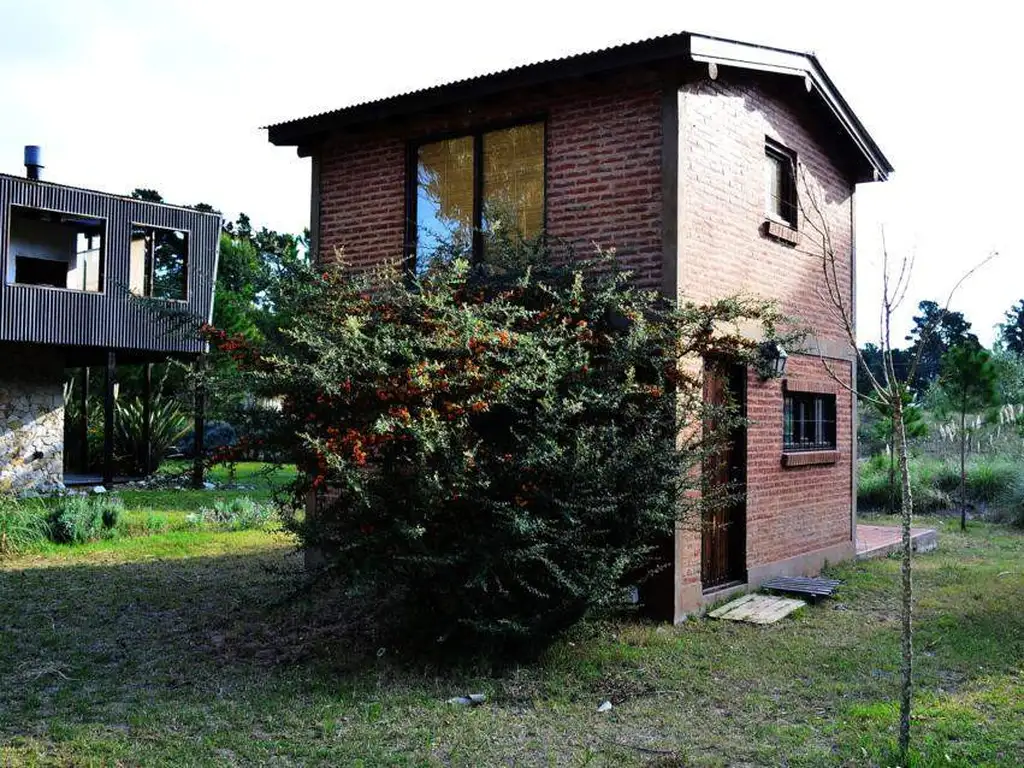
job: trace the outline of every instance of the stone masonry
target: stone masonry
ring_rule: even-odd
[[[63,467],[64,411],[62,382],[64,361],[58,356],[31,348],[3,347],[0,353],[0,491],[27,492],[46,492],[63,488]]]

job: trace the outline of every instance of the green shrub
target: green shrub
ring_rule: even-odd
[[[119,526],[124,509],[124,504],[119,498],[103,496],[104,497],[95,497],[93,501],[99,508],[101,517],[102,527],[107,530],[113,530]]]
[[[488,265],[432,264],[412,287],[397,270],[362,277],[339,270],[309,277],[284,304],[283,346],[266,350],[212,334],[212,338],[251,371],[255,395],[280,398],[283,405],[274,450],[296,458],[300,472],[292,497],[298,510],[312,492],[318,499],[316,513],[286,520],[306,548],[317,548],[348,599],[375,608],[379,631],[418,649],[537,650],[589,613],[621,605],[625,591],[666,564],[665,548],[681,515],[695,521],[715,497],[695,498],[700,464],[714,454],[739,419],[734,408],[709,409],[703,397],[703,377],[679,363],[680,358],[758,365],[757,343],[737,328],[758,323],[772,331],[772,305],[750,299],[723,299],[708,305],[671,305],[655,292],[641,290],[608,254],[584,264],[543,252],[506,254],[489,251]],[[704,443],[694,425],[709,423]]]
[[[129,400],[119,400],[117,404],[115,423],[116,435],[115,448],[128,472],[132,474],[142,474],[146,463],[144,435],[144,408],[141,398],[136,397]],[[155,471],[170,449],[189,430],[189,419],[179,405],[172,400],[158,396],[153,398],[151,414],[151,468]]]
[[[153,512],[149,512],[144,519],[142,527],[146,533],[161,533],[170,529],[170,522],[166,515]]]
[[[946,511],[954,508],[954,502],[948,494],[933,485],[927,484],[919,484],[911,488],[913,496],[914,508],[914,514],[926,514]]]
[[[214,527],[234,531],[263,528],[270,524],[275,517],[275,510],[269,505],[263,504],[243,496],[226,500],[216,500],[212,507],[204,507],[186,517],[188,524],[197,527]]]
[[[858,491],[858,506],[865,510],[887,510],[890,500],[890,487],[887,465],[880,469],[872,462],[865,462],[860,468],[857,491]]]
[[[1024,528],[1024,473],[1017,473],[1011,482],[1002,491],[996,500],[993,517],[999,521],[1006,522]]]
[[[112,535],[120,521],[123,510],[123,503],[115,497],[97,496],[90,497],[76,496],[60,498],[50,513],[49,523],[50,537],[57,543],[79,544]]]
[[[954,461],[912,456],[910,463],[911,489],[913,494],[915,513],[939,512],[958,508],[959,503],[960,481],[959,464]],[[1012,508],[1015,488],[1022,487],[1020,480],[1022,472],[1014,463],[1003,460],[975,460],[967,466],[967,500],[969,504],[995,504],[1002,506],[1009,503]],[[875,456],[860,465],[858,485],[858,504],[866,510],[885,510],[888,505],[888,456]],[[896,504],[900,503],[899,475],[897,470]]]
[[[969,499],[977,502],[992,503],[1003,497],[1019,478],[1021,470],[1012,463],[1004,461],[981,461],[968,466],[966,479],[967,495]]]
[[[947,487],[958,488],[958,481],[950,486],[950,468],[945,462],[912,457],[909,464],[911,489],[915,513],[930,513],[950,509],[953,505]],[[883,511],[889,509],[890,479],[890,468],[888,455],[879,455],[860,465],[858,483],[858,505],[866,510]],[[898,464],[895,471],[894,513],[898,513],[902,502],[902,489]]]
[[[33,547],[46,539],[47,535],[46,521],[37,508],[21,503],[14,497],[7,493],[0,492],[0,557],[9,556]]]

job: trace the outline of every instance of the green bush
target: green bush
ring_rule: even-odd
[[[144,409],[141,397],[117,401],[115,424],[116,433],[115,449],[125,469],[131,474],[143,474],[146,463],[146,446],[144,440]],[[151,414],[151,467],[154,472],[168,452],[189,429],[189,419],[178,404],[172,400],[158,396],[153,398]]]
[[[860,468],[858,483],[858,506],[865,510],[887,510],[890,500],[890,488],[888,470],[888,466],[880,468],[876,467],[877,462],[864,462]]]
[[[46,540],[48,530],[45,518],[40,514],[37,508],[21,503],[13,496],[0,491],[0,557],[10,556],[26,550]]]
[[[1012,463],[1005,461],[982,461],[968,466],[967,471],[966,484],[968,498],[977,502],[992,503],[1003,497],[1006,493],[1016,482],[1021,474],[1020,468]]]
[[[147,533],[161,533],[170,529],[170,523],[167,516],[159,513],[149,512],[143,520],[142,525],[143,530]]]
[[[487,253],[495,260],[472,269],[466,262],[435,263],[411,286],[397,270],[361,277],[339,270],[308,277],[287,302],[282,346],[264,349],[211,333],[221,349],[229,349],[250,372],[257,397],[280,397],[283,404],[274,450],[296,458],[301,473],[292,490],[296,509],[316,493],[316,513],[286,519],[305,547],[318,549],[348,599],[376,609],[377,629],[397,641],[424,649],[537,650],[590,612],[621,605],[626,590],[666,564],[664,549],[680,516],[700,519],[698,466],[711,458],[738,420],[735,409],[705,405],[701,372],[678,364],[681,358],[758,365],[758,346],[739,326],[775,320],[771,305],[751,299],[724,299],[709,305],[674,307],[653,291],[641,291],[608,254],[591,263],[570,263],[542,250],[535,253]],[[710,425],[702,442],[695,425]]]
[[[959,503],[960,481],[959,465],[954,461],[912,456],[910,464],[911,486],[916,513],[939,512],[958,508]],[[1007,499],[1013,499],[1014,489],[1020,485],[1021,469],[1009,460],[978,460],[971,461],[967,468],[966,488],[968,504],[1005,504]],[[875,456],[860,465],[858,487],[858,504],[866,510],[883,510],[887,508],[889,491],[888,460],[887,456]],[[899,475],[897,470],[896,504],[900,503]]]
[[[1002,491],[996,500],[994,515],[995,519],[1024,528],[1024,473],[1017,473],[1011,482]]]
[[[957,491],[960,483],[959,468],[951,462],[923,457],[912,457],[910,464],[912,491],[925,491],[929,489],[935,490],[948,495]]]
[[[60,499],[51,510],[49,520],[50,537],[57,543],[79,544],[112,535],[120,521],[123,510],[123,504],[118,498],[101,496],[86,497],[80,496],[69,496]]]
[[[234,531],[265,528],[275,519],[275,512],[272,507],[243,496],[227,500],[216,500],[212,507],[204,507],[186,517],[187,522],[194,527],[214,527]]]
[[[912,490],[915,514],[926,514],[947,511],[955,507],[955,503],[949,494],[931,484],[917,484],[912,486]]]

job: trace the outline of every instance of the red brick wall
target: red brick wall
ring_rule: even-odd
[[[616,248],[636,271],[640,284],[656,289],[662,286],[661,91],[659,76],[651,72],[549,86],[398,123],[375,126],[370,134],[331,136],[318,151],[321,179],[320,254],[328,259],[340,247],[351,264],[360,267],[402,256],[405,224],[405,154],[407,141],[439,133],[472,129],[492,123],[545,115],[547,130],[547,226],[549,233],[589,250],[591,241]],[[696,300],[743,292],[779,299],[784,310],[814,330],[811,338],[834,350],[844,344],[843,332],[819,300],[821,252],[803,215],[798,225],[804,240],[796,248],[766,238],[759,232],[765,217],[763,166],[765,136],[770,136],[798,153],[799,163],[828,222],[846,294],[851,295],[852,182],[820,140],[822,114],[810,112],[816,96],[803,91],[797,80],[747,76],[709,81],[703,69],[679,92],[679,205],[677,250],[680,294]],[[748,569],[850,541],[852,449],[851,398],[833,382],[816,357],[792,355],[786,378],[791,390],[837,391],[839,462],[831,465],[782,468],[782,383],[749,379],[749,409],[753,422],[748,435]],[[693,594],[699,599],[699,530],[692,528],[677,537],[677,608],[692,609]],[[836,359],[834,366],[849,381],[850,362]]]
[[[840,263],[840,278],[845,295],[852,299],[852,181],[820,144],[809,110],[815,96],[799,89],[783,92],[775,79],[723,76],[716,82],[704,76],[684,86],[680,96],[680,156],[678,257],[681,295],[698,300],[741,292],[778,299],[784,311],[812,331],[808,340],[841,357],[847,348],[844,332],[820,298],[822,249],[805,214],[799,216],[800,243],[795,247],[764,237],[759,229],[765,220],[763,161],[766,135],[795,151],[798,158],[798,189],[812,217],[811,193],[823,213]],[[747,569],[851,541],[852,403],[850,395],[835,383],[817,356],[791,355],[785,378],[790,390],[837,393],[837,464],[784,468],[782,464],[782,385],[778,379],[764,383],[751,373],[748,382],[748,412],[752,422],[748,432]],[[684,564],[679,571],[680,587],[699,579],[699,572]],[[851,364],[845,359],[830,362],[846,384],[850,382]],[[691,535],[676,543],[681,556],[692,556],[695,543]]]
[[[385,261],[402,258],[405,226],[405,150],[402,141],[390,136],[364,136],[352,141],[329,141],[319,154],[320,170],[320,225],[318,245],[320,258],[332,262],[341,250],[345,260],[354,267],[361,268]]]
[[[753,568],[851,540],[851,517],[852,415],[850,395],[828,373],[817,358],[803,355],[789,358],[785,379],[789,390],[835,393],[837,398],[837,441],[839,460],[834,464],[782,467],[783,398],[779,379],[763,383],[754,375],[749,376],[747,409],[752,424],[748,432],[747,505],[747,567]],[[837,360],[830,363],[843,383],[850,386],[851,363]]]
[[[349,263],[359,267],[402,256],[405,219],[405,147],[408,140],[513,120],[546,116],[547,146],[547,229],[550,234],[576,245],[580,252],[590,253],[593,242],[616,249],[636,272],[641,285],[660,288],[662,251],[661,136],[661,91],[658,78],[649,73],[574,83],[513,94],[496,102],[468,105],[442,113],[377,128],[370,134],[333,136],[321,147],[320,254],[329,260],[340,247]]]

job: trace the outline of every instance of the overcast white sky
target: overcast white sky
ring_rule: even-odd
[[[902,329],[920,298],[943,299],[961,274],[994,249],[1001,254],[957,294],[952,307],[964,311],[984,341],[990,341],[1004,310],[1024,295],[1022,238],[1024,153],[1019,115],[1019,28],[1013,12],[983,1],[949,6],[887,2],[644,2],[611,3],[520,0],[513,2],[435,0],[431,3],[196,0],[0,0],[0,171],[20,174],[23,144],[42,144],[49,180],[123,193],[139,186],[158,188],[171,203],[208,202],[233,218],[240,210],[273,229],[299,231],[308,221],[309,167],[292,150],[271,147],[259,126],[368,99],[533,61],[684,29],[814,51],[895,166],[897,174],[886,184],[861,185],[857,196],[860,341],[877,337],[878,231],[884,223],[891,252],[916,252],[917,266]]]

